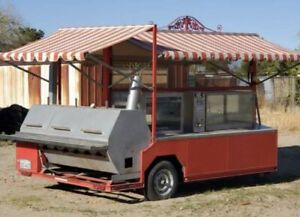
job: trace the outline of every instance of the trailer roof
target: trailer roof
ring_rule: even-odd
[[[166,31],[159,31],[157,37],[157,42],[160,47],[159,50],[163,49],[163,56],[165,59],[178,60],[196,61],[200,59],[203,60],[234,60],[241,59],[247,61],[254,59],[262,61],[265,60],[272,61],[276,60],[285,61],[300,61],[300,54],[265,40],[255,33],[236,33],[214,32],[188,32]],[[132,42],[145,47],[151,42],[151,34],[145,32],[133,37],[136,38]]]
[[[140,33],[148,31],[152,29],[154,25],[137,25],[135,26],[122,26],[100,27],[69,28],[62,28],[50,36],[34,42],[9,52],[0,53],[0,60],[8,61],[41,62],[56,62],[60,57],[65,61],[75,61],[73,60],[81,61],[85,60],[85,53],[94,53],[101,52],[103,49],[127,40]]]
[[[241,59],[247,61],[253,59],[274,61],[272,60],[293,61],[300,61],[300,54],[267,41],[255,34],[251,33],[237,33],[207,32],[191,33],[187,32],[159,31],[157,35],[158,53],[162,54],[161,56],[167,60],[183,61],[214,60],[232,60]],[[60,57],[65,61],[84,61],[86,53],[97,54],[101,54],[103,49],[128,40],[140,47],[151,50],[152,34],[148,31],[153,28],[153,25],[139,25],[137,26],[94,27],[74,28],[63,28],[46,38],[34,42],[9,52],[0,53],[0,60],[4,61],[25,62],[36,62],[40,63],[47,62],[56,62]]]

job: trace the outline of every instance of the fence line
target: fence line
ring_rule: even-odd
[[[279,76],[271,79],[259,85],[258,84],[257,92],[259,101],[259,105],[262,107],[267,106],[272,108],[283,107],[286,111],[288,108],[293,109],[294,109],[297,104],[299,104],[299,84],[300,78],[295,76]],[[265,78],[261,77],[260,80],[264,79]]]

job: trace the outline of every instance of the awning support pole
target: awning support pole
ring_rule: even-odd
[[[258,120],[259,125],[261,125],[261,119],[259,107],[258,102],[257,92],[255,90],[255,103],[256,109]]]
[[[275,77],[280,74],[293,68],[299,65],[300,65],[300,62],[297,63],[287,68],[279,70],[274,74],[272,75],[267,78],[263,79],[263,80],[256,83],[257,84],[263,83],[264,82],[274,77]]]
[[[152,121],[152,144],[156,142],[156,123],[157,113],[156,115],[157,109],[157,83],[156,85],[157,79],[157,27],[155,24],[152,30],[152,117],[151,115]]]
[[[138,72],[142,70],[148,66],[146,64],[145,66],[141,66],[135,69],[130,73],[122,78],[121,78],[109,86],[109,88],[111,88],[120,83],[126,79],[130,79],[131,81],[131,77],[132,77]]]
[[[57,83],[58,99],[58,104],[61,105],[62,101],[62,73],[61,75],[62,71],[61,59],[60,58],[57,62]]]
[[[248,76],[250,80],[250,86],[253,91],[255,95],[255,106],[258,120],[258,124],[261,125],[261,120],[259,106],[258,104],[257,89],[256,77],[257,73],[257,63],[256,61],[252,59],[249,63],[248,70]]]
[[[133,71],[122,78],[118,80],[109,86],[109,88],[111,88],[116,85],[123,81],[124,80],[128,78],[131,82],[132,81],[131,77],[133,77],[137,73],[142,70],[148,67],[149,64],[151,64],[152,60],[148,62],[143,66],[138,67],[133,70],[131,70]],[[152,88],[145,85],[144,85],[140,84],[147,89],[152,90]],[[156,57],[159,58],[163,56],[162,54],[161,54]]]
[[[83,70],[79,68],[72,63],[71,62],[67,62],[68,64],[83,75],[98,86],[99,87],[103,87],[102,83],[97,82],[97,81],[92,78]],[[131,75],[135,75],[138,71],[146,67],[142,67],[140,68],[139,68],[135,70],[131,73],[127,75],[126,74],[126,78],[123,78],[111,85],[109,85],[109,88],[111,88],[115,85],[119,83],[125,79],[131,76]],[[149,90],[151,90],[153,89],[145,85],[141,84],[141,86]],[[131,78],[130,80],[132,80]]]
[[[115,83],[111,85],[109,85],[109,88],[113,87],[113,86],[119,82],[120,82],[129,77],[130,77],[130,72],[128,75],[128,72],[123,72],[123,71],[111,66],[112,65],[107,64],[103,61],[90,54],[88,54],[86,58],[91,60],[99,64],[101,64],[105,67],[123,76],[124,78],[121,79]],[[136,73],[144,68],[145,67],[140,67],[142,68],[138,68],[133,71],[132,70],[132,75],[136,74]],[[143,88],[150,89],[147,85],[141,84]],[[132,79],[129,80],[132,81]]]
[[[102,64],[104,67],[116,72],[124,76],[127,76],[127,72],[123,72],[123,71],[111,66],[111,65],[108,64],[94,56],[90,54],[89,53],[86,57],[86,58],[91,60],[99,64]]]
[[[35,74],[36,73],[30,72],[30,71],[23,68],[13,63],[0,60],[0,62],[4,63],[10,66],[12,66],[24,72],[40,79],[44,81],[49,83],[49,80]]]
[[[71,62],[67,62],[68,64],[83,75],[98,86],[100,87],[104,86],[103,85],[92,78],[84,71],[78,67],[76,66]]]
[[[257,114],[258,120],[259,125],[261,125],[261,120],[259,107],[258,102],[257,92],[256,87],[257,85],[262,83],[274,77],[275,77],[283,72],[293,68],[299,65],[300,65],[300,62],[297,63],[287,68],[280,70],[276,71],[278,72],[261,81],[257,82],[255,78],[256,78],[257,70],[257,62],[254,60],[252,60],[249,65],[250,74],[249,74],[251,79],[251,83],[250,85],[255,93],[255,101]]]
[[[228,70],[220,65],[217,64],[210,61],[207,61],[207,63],[211,65],[224,71],[230,75],[247,84],[250,85],[250,82],[236,75],[232,72],[229,70]]]

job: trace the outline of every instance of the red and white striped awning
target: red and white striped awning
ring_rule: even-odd
[[[139,25],[137,26],[126,26],[104,27],[78,28],[62,28],[50,36],[9,52],[4,53],[0,53],[0,60],[6,61],[27,62],[56,62],[60,57],[65,61],[75,61],[73,60],[81,61],[85,60],[85,54],[98,52],[103,49],[127,40],[141,33],[151,30],[154,25]]]
[[[300,54],[281,47],[263,39],[256,34],[249,33],[233,33],[211,32],[190,33],[186,32],[160,31],[157,36],[157,42],[160,48],[164,47],[163,55],[165,59],[169,59],[177,61],[185,60],[187,61],[208,60],[234,60],[241,59],[247,61],[254,59],[262,61],[265,60],[272,61],[276,60],[283,61],[300,61]],[[146,32],[133,37],[141,42],[146,42],[145,44],[151,43],[152,35]]]
[[[158,52],[162,54],[165,59],[179,61],[184,60],[188,61],[207,60],[232,60],[241,59],[246,61],[251,59],[264,60],[300,61],[300,54],[286,49],[260,38],[257,34],[235,33],[206,32],[194,33],[180,32],[159,31],[157,35]],[[152,35],[149,31],[153,28],[153,25],[142,25],[138,26],[95,27],[87,28],[64,28],[60,29],[51,36],[29,44],[9,52],[4,53],[0,53],[0,60],[6,61],[25,62],[55,62],[60,58],[66,61],[84,61],[86,53],[98,53],[103,49],[127,40],[133,38],[137,45],[145,44],[144,48],[151,49]]]

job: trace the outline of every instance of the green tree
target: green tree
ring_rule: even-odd
[[[2,8],[0,8],[0,51],[4,51],[8,50],[13,47],[14,43],[18,40],[19,36],[18,37],[18,32],[17,30],[19,29],[20,25],[16,17],[12,16],[12,15]]]
[[[18,31],[20,35],[19,44],[22,46],[28,43],[33,41],[38,40],[44,37],[44,32],[42,30],[29,27],[20,27]]]
[[[300,72],[300,66],[297,66],[293,68],[289,69],[287,68],[289,68],[295,64],[295,62],[291,62],[289,61],[285,62],[279,61],[271,61],[273,62],[265,61],[258,61],[257,64],[257,75],[260,76],[270,76],[278,72],[278,71],[282,71],[283,72],[279,74],[282,76],[287,76],[292,75],[294,76],[299,74]],[[235,73],[236,74],[240,76],[246,76],[248,71],[249,63],[240,61],[239,63],[230,63],[231,67],[230,67]],[[289,70],[284,70],[287,69]]]
[[[8,10],[0,6],[0,52],[3,52],[11,50],[24,45],[28,43],[39,39],[43,37],[44,36],[44,32],[42,30],[38,30],[30,27],[24,26],[16,15],[10,10]]]

